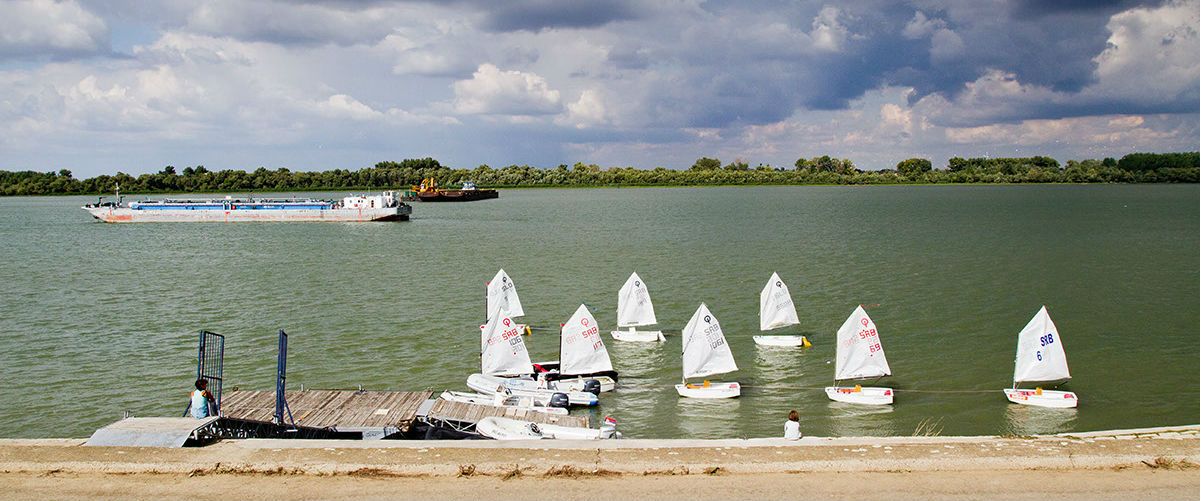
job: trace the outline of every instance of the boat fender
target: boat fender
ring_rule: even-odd
[[[1042,395],[1042,388],[1040,387],[1036,387],[1035,395]]]
[[[554,392],[551,396],[548,406],[550,407],[567,408],[570,402],[569,397],[566,393],[558,392]]]
[[[854,392],[860,392],[862,391],[861,387],[862,386],[857,384],[854,388]]]
[[[594,394],[598,396],[601,390],[601,385],[599,381],[595,379],[589,379],[584,382],[583,390]]]
[[[807,348],[812,346],[807,337],[802,337],[802,347]]]
[[[528,335],[532,335],[531,329],[530,328],[528,324],[525,327],[525,334]]]

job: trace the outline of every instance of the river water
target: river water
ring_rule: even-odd
[[[590,306],[604,333],[615,327],[616,291],[634,270],[648,283],[666,344],[624,343],[603,337],[621,377],[617,391],[603,394],[600,407],[571,412],[615,417],[624,435],[641,438],[763,437],[780,435],[788,410],[797,409],[807,436],[910,435],[925,423],[944,435],[1033,434],[1197,423],[1199,407],[1199,193],[1196,185],[1056,185],[1038,186],[754,187],[504,190],[499,199],[462,204],[416,204],[412,221],[393,223],[102,224],[78,208],[93,197],[0,198],[0,237],[5,265],[0,271],[0,437],[85,437],[129,411],[141,417],[181,414],[195,373],[196,332],[202,328],[226,335],[225,388],[273,389],[278,328],[290,333],[288,388],[465,389],[465,377],[478,369],[478,327],[484,318],[484,284],[502,267],[513,278],[534,331],[526,341],[534,360],[557,359],[557,328],[582,302]],[[1064,387],[1080,395],[1078,410],[1051,410],[1008,404],[1000,390],[1010,385],[1017,333],[1044,304],[1058,327],[1074,378]],[[867,407],[829,402],[820,388],[832,383],[835,330],[858,304],[868,305],[894,375],[878,382],[897,389],[895,406]],[[719,402],[679,399],[671,385],[680,380],[680,330],[702,301],[719,318],[740,370],[714,380],[737,380],[744,385],[742,398]],[[756,347],[758,292],[774,270],[789,285],[802,323],[778,333],[808,335],[814,345],[806,350]],[[341,192],[300,196],[341,197]]]

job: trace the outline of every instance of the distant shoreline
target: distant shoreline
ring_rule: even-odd
[[[831,188],[854,187],[970,187],[993,186],[1019,187],[1026,186],[1097,186],[1101,185],[1116,186],[1178,186],[1196,183],[1155,183],[1075,182],[1021,183],[920,183],[914,183],[867,184],[708,184],[686,185],[584,185],[530,186],[493,186],[486,189],[505,190],[538,190],[615,189],[682,188],[750,188],[777,187],[827,187]],[[389,191],[405,191],[405,188],[348,187],[341,188],[259,190],[190,191],[186,192],[122,192],[121,196],[169,196],[286,193],[354,192],[359,193]],[[43,197],[112,197],[111,193],[106,194],[90,193],[47,193],[27,195],[6,195],[0,194],[0,198]]]

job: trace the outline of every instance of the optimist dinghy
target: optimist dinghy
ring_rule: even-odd
[[[721,398],[733,398],[740,396],[740,384],[736,382],[712,382],[705,380],[700,386],[689,383],[687,379],[737,371],[738,369],[718,321],[713,316],[703,302],[682,331],[683,345],[682,363],[683,367],[682,383],[674,386],[681,397],[716,399]]]
[[[1056,408],[1077,408],[1078,399],[1075,393],[1068,391],[1045,390],[1040,387],[1033,389],[1017,389],[1018,383],[1057,383],[1071,379],[1061,338],[1044,305],[1019,333],[1015,361],[1013,388],[1003,390],[1009,401],[1020,404]]]
[[[492,318],[499,310],[507,311],[509,316],[513,318],[524,316],[524,311],[512,280],[503,269],[500,269],[490,282],[486,283],[486,309],[485,322]],[[530,334],[530,330],[527,324],[515,324],[518,331],[524,334]]]
[[[611,418],[606,418],[600,429],[577,427],[549,424],[536,423],[529,421],[500,417],[485,417],[476,423],[476,432],[483,436],[499,440],[576,439],[592,440],[600,439],[622,438],[620,432],[616,432],[616,421]]]
[[[507,311],[501,309],[489,321],[481,332],[481,373],[473,374],[468,377],[466,385],[479,392],[492,395],[507,389],[514,395],[522,396],[541,397],[547,401],[558,391],[547,387],[545,381],[526,380],[500,376],[527,376],[533,373],[533,367],[517,324],[511,319]],[[597,395],[587,392],[565,392],[571,405],[593,406],[597,403]]]
[[[568,414],[566,407],[553,407],[548,405],[552,402],[539,400],[535,397],[498,393],[494,395],[476,393],[448,391],[442,393],[439,398],[449,401],[496,407],[530,410],[549,414],[564,415]]]
[[[658,324],[647,286],[634,271],[620,289],[618,295],[617,320],[618,330],[610,331],[613,338],[621,341],[664,342],[665,338],[660,330],[639,331],[634,327]],[[627,327],[629,330],[620,330]]]
[[[769,280],[760,293],[760,330],[764,332],[775,329],[799,324],[797,313],[788,288],[774,271]],[[801,347],[807,347],[812,346],[804,335],[757,335],[752,337],[756,344],[764,346]]]
[[[835,385],[824,389],[830,400],[851,403],[877,405],[889,405],[893,403],[893,389],[884,387],[865,387],[857,384],[852,387],[839,387],[837,381],[889,376],[891,372],[881,344],[876,326],[860,304],[838,330],[835,362]]]
[[[552,389],[572,391],[588,391],[590,381],[597,381],[600,391],[612,391],[615,387],[614,370],[606,348],[601,337],[598,324],[585,305],[581,304],[571,318],[562,325],[560,335],[560,360],[557,373],[551,372],[543,375],[550,380],[549,385]]]

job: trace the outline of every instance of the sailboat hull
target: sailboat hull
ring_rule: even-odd
[[[1003,389],[1008,401],[1019,404],[1053,408],[1075,408],[1078,404],[1078,399],[1075,393],[1062,391],[1034,389]]]
[[[542,401],[548,401],[555,392],[567,394],[570,406],[595,406],[598,402],[597,396],[588,392],[565,391],[543,387],[539,387],[539,382],[531,380],[512,378],[504,378],[476,373],[469,376],[466,383],[469,388],[484,394],[493,395],[505,388],[510,394],[520,396],[529,396]]]
[[[767,346],[788,347],[805,347],[810,345],[805,336],[801,335],[757,335],[752,338],[757,345]]]
[[[714,399],[734,398],[740,396],[740,383],[736,382],[710,382],[705,386],[701,386],[686,384],[679,384],[675,385],[676,390],[681,397],[693,398]]]
[[[623,331],[617,330],[611,331],[612,337],[616,340],[623,341],[646,342],[662,342],[666,340],[661,331],[641,331],[630,329]]]
[[[881,387],[834,387],[825,387],[825,392],[830,400],[849,403],[871,405],[893,405],[893,391],[891,388]]]

